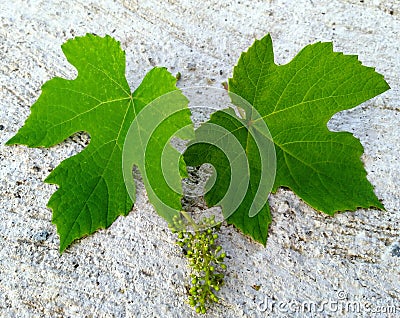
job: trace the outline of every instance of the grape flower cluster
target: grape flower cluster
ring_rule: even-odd
[[[189,302],[190,306],[194,307],[196,312],[205,314],[210,304],[219,301],[217,294],[224,280],[224,275],[222,272],[226,270],[226,264],[223,262],[226,255],[221,246],[216,243],[218,236],[217,232],[219,231],[221,224],[216,222],[214,216],[207,218],[203,218],[200,223],[196,223],[184,212],[181,213],[186,217],[174,216],[172,225],[170,223],[170,228],[173,233],[177,233],[177,243],[182,249],[188,260],[189,265],[191,269],[191,287],[189,291]],[[193,232],[188,230],[189,226],[193,228]]]

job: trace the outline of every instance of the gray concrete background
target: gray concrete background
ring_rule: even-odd
[[[363,158],[369,178],[387,210],[360,210],[329,217],[314,211],[289,191],[283,189],[270,198],[274,220],[266,249],[243,236],[232,227],[222,227],[221,242],[229,256],[226,284],[220,292],[221,302],[209,312],[208,317],[341,317],[400,317],[400,194],[400,165],[397,159],[400,152],[399,116],[400,104],[400,3],[396,0],[308,0],[222,1],[206,0],[198,3],[189,0],[107,1],[0,1],[0,6],[0,239],[0,317],[196,317],[186,303],[186,261],[181,255],[163,221],[155,215],[140,183],[138,189],[138,200],[130,216],[120,218],[109,228],[76,243],[61,256],[58,252],[58,238],[46,203],[56,187],[42,183],[47,174],[64,159],[79,152],[87,141],[84,136],[75,136],[50,149],[28,149],[23,146],[5,147],[4,143],[20,128],[29,114],[29,108],[39,96],[41,84],[55,76],[72,78],[77,74],[63,56],[60,45],[71,37],[91,32],[101,35],[110,34],[119,40],[126,51],[128,81],[134,89],[153,65],[164,65],[173,73],[182,72],[180,86],[207,85],[217,86],[229,76],[239,56],[254,40],[270,32],[274,41],[276,62],[287,63],[303,46],[316,41],[333,41],[335,50],[358,55],[363,64],[374,67],[384,75],[392,90],[352,110],[335,115],[329,124],[330,129],[351,131],[365,147]],[[271,311],[265,305],[305,301],[318,303],[329,300],[338,301],[341,306],[355,301],[361,304],[361,313],[330,310],[318,313],[293,312],[284,305]],[[397,314],[373,314],[362,306],[370,301],[372,308],[397,306]],[[253,285],[261,286],[257,292]]]

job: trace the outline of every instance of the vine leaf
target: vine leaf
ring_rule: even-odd
[[[122,167],[122,153],[126,135],[131,124],[145,106],[168,92],[177,91],[175,78],[166,69],[156,67],[147,74],[138,88],[132,94],[125,76],[125,54],[118,42],[109,36],[101,37],[90,34],[67,41],[61,47],[67,59],[78,71],[78,77],[73,80],[54,78],[44,84],[39,99],[31,108],[31,113],[24,125],[15,136],[10,139],[7,144],[24,144],[30,147],[49,147],[59,143],[75,133],[82,131],[89,133],[91,138],[90,143],[82,152],[65,160],[46,178],[45,182],[59,185],[59,189],[50,198],[48,205],[53,211],[52,221],[56,224],[60,239],[60,252],[64,251],[74,240],[109,226],[121,215],[127,215],[132,208],[135,193],[128,194],[125,184]],[[188,109],[186,113],[178,119],[186,124],[190,122],[190,113]],[[164,195],[171,190],[167,187],[159,186],[156,191]],[[180,196],[172,195],[171,199],[176,206],[180,206]],[[137,165],[141,173],[145,169],[144,162],[131,162]],[[138,141],[136,147],[138,153],[146,152]],[[185,104],[186,99],[180,99]],[[178,172],[177,178],[181,178]]]
[[[259,242],[265,244],[268,226],[272,221],[268,203],[268,193],[271,189],[275,170],[275,158],[274,147],[271,143],[271,137],[268,131],[263,130],[259,122],[252,125],[247,125],[246,120],[237,117],[231,108],[226,110],[218,111],[212,114],[210,120],[198,128],[195,133],[195,137],[189,144],[184,154],[184,161],[191,166],[199,166],[205,163],[211,164],[216,172],[210,178],[206,184],[206,190],[205,199],[209,207],[218,205],[222,207],[222,212],[225,219]],[[214,138],[202,138],[205,134],[216,135],[217,130],[223,130]],[[271,150],[265,157],[258,149]],[[256,212],[254,217],[248,217],[254,207]],[[247,106],[241,101],[237,101],[243,107]],[[267,182],[263,182],[263,178],[267,178]],[[240,144],[235,148],[235,143]],[[244,156],[244,160],[239,157]]]
[[[358,140],[349,132],[332,132],[328,130],[327,123],[334,114],[340,111],[352,108],[390,88],[382,76],[372,68],[364,66],[358,61],[357,57],[334,52],[332,43],[317,43],[304,47],[289,64],[279,66],[275,64],[271,37],[267,34],[264,38],[255,41],[248,51],[243,53],[234,69],[233,76],[229,81],[229,91],[240,96],[249,102],[258,112],[269,128],[276,149],[276,175],[272,193],[280,187],[288,187],[307,203],[315,209],[331,215],[339,211],[373,207],[384,209],[382,204],[375,195],[372,186],[366,178],[366,172],[360,159],[364,149]],[[270,218],[268,204],[254,217],[249,216],[249,204],[243,204],[226,220],[265,245]],[[206,154],[207,149],[200,142],[189,147],[184,158],[188,165],[199,165],[206,162],[219,162],[221,159],[212,153]],[[255,150],[250,148],[247,152],[250,168],[250,184],[247,195],[254,198],[251,184],[257,184],[258,175],[251,174],[252,157]],[[212,198],[223,196],[224,187],[212,187],[206,195],[206,200],[209,205],[216,203]],[[215,113],[211,118],[210,122],[227,128],[233,121]],[[232,133],[246,135],[248,125],[232,128]],[[246,111],[248,124],[251,115]],[[238,138],[244,147],[243,141],[247,138]],[[229,174],[223,182],[229,182]]]

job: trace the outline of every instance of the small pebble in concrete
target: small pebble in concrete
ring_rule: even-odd
[[[41,230],[43,231],[37,232],[38,233],[34,234],[33,239],[38,242],[42,242],[46,240],[49,236],[51,234],[47,231],[45,230]]]
[[[400,257],[400,247],[397,243],[396,245],[394,245],[391,251],[391,255],[393,256]]]
[[[187,65],[187,69],[190,71],[195,71],[196,69],[196,64],[194,63],[188,63]]]

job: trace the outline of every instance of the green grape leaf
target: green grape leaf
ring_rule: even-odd
[[[327,123],[334,114],[340,111],[352,108],[390,88],[382,76],[372,68],[364,66],[358,61],[357,57],[334,52],[332,43],[317,43],[304,47],[289,64],[275,65],[271,36],[267,35],[253,44],[247,51],[243,53],[234,69],[233,77],[229,81],[229,91],[242,97],[254,107],[268,126],[276,151],[276,176],[272,191],[274,192],[280,187],[288,187],[313,208],[330,215],[340,211],[374,207],[384,209],[382,204],[375,195],[372,186],[366,178],[366,172],[360,159],[364,149],[359,141],[349,132],[332,132],[328,130]],[[264,239],[260,239],[259,230],[263,231],[262,238],[266,238],[268,226],[256,217],[250,215],[244,204],[226,220],[261,243],[265,243]],[[206,158],[205,149],[201,149],[201,143],[190,146],[184,158],[188,165],[202,163],[193,159],[193,155],[201,153],[202,158]],[[206,201],[212,205],[215,201],[210,198],[223,196],[224,187],[213,187],[206,196]],[[226,127],[233,120],[214,115],[211,120],[214,124]],[[237,136],[242,129],[241,134],[246,134],[246,124],[231,131]],[[253,164],[251,158],[254,154],[254,149],[249,148],[246,152],[249,158],[249,165]],[[251,125],[251,111],[246,111],[246,120]],[[258,181],[253,181],[250,173],[250,185]],[[257,236],[250,232],[257,229]],[[251,186],[247,193],[251,197]],[[259,152],[264,151],[258,147]]]
[[[266,244],[268,226],[271,222],[271,217],[269,207],[267,203],[269,191],[272,187],[275,165],[275,159],[273,147],[269,133],[259,134],[262,129],[257,129],[258,125],[248,126],[245,120],[237,117],[232,109],[214,112],[209,121],[198,128],[195,133],[195,138],[189,144],[184,154],[184,161],[191,166],[199,166],[205,163],[211,164],[216,172],[209,179],[206,185],[205,199],[208,206],[221,206],[224,217],[230,223],[241,229],[243,233],[249,235],[261,243]],[[254,202],[259,203],[254,217],[248,217]],[[267,153],[270,157],[262,161],[260,148],[265,150],[270,149]],[[263,176],[270,180],[269,186],[262,181]],[[248,164],[239,157],[243,152]],[[258,189],[262,190],[261,195],[257,194]],[[218,134],[218,127],[222,128]],[[239,143],[236,147],[235,142]],[[203,137],[208,134],[207,138]]]
[[[176,79],[166,69],[157,67],[152,69],[145,77],[139,87],[132,93],[125,77],[125,53],[118,42],[109,36],[101,37],[90,34],[67,41],[61,47],[67,59],[78,71],[78,77],[73,80],[54,78],[44,84],[39,99],[31,108],[31,113],[24,125],[15,136],[10,139],[7,144],[24,144],[30,147],[49,147],[59,143],[77,132],[84,131],[90,134],[90,144],[78,154],[65,160],[46,178],[45,182],[60,185],[47,204],[53,211],[53,221],[60,237],[60,252],[64,251],[74,240],[111,225],[119,215],[128,215],[135,200],[134,185],[130,184],[129,194],[124,181],[122,165],[122,153],[127,133],[134,120],[148,104],[165,94],[171,92],[179,92],[176,87]],[[177,99],[184,112],[180,112],[180,116],[175,126],[159,134],[171,135],[176,126],[191,124],[186,98],[182,97]],[[159,195],[169,197],[172,205],[179,209],[181,199],[168,187],[161,185],[154,192]],[[129,140],[137,153],[145,153],[146,150],[140,140]],[[135,162],[133,157],[128,163],[131,167],[136,164],[143,175],[146,170],[145,161]],[[162,178],[159,169],[154,169],[152,178]],[[158,142],[156,133],[147,146]],[[172,155],[173,161],[178,156],[170,150],[167,155]],[[166,218],[171,218],[160,211],[156,211]],[[174,179],[180,179],[179,169]],[[153,147],[152,151],[161,151],[157,147]],[[152,155],[161,157],[161,153]]]

